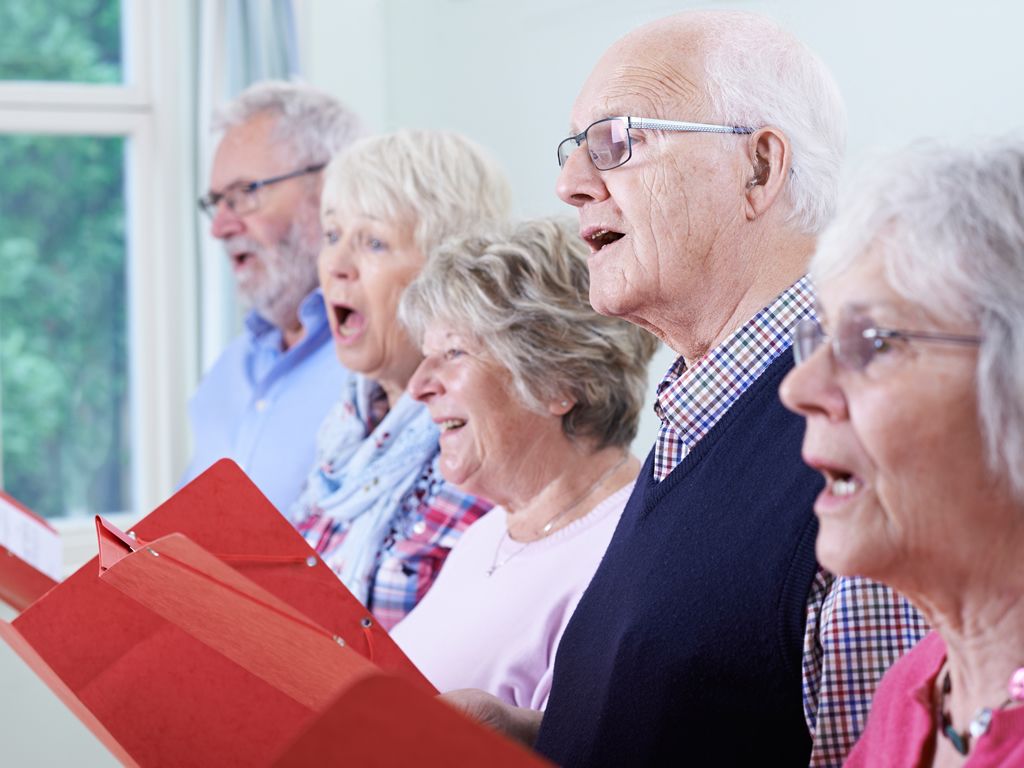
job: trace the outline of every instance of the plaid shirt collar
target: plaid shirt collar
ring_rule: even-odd
[[[814,299],[808,276],[804,276],[784,291],[771,303],[719,345],[688,367],[682,357],[677,358],[658,387],[655,411],[661,422],[655,450],[654,479],[660,482],[676,467],[696,444],[718,421],[728,409],[791,343],[791,332],[797,321],[814,314]]]

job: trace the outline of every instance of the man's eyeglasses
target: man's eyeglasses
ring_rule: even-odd
[[[857,371],[865,369],[876,355],[887,350],[892,341],[919,341],[965,345],[978,345],[982,339],[977,336],[947,334],[890,329],[878,327],[869,316],[859,311],[842,313],[835,334],[831,336],[825,333],[816,319],[803,319],[796,324],[793,336],[793,348],[795,363],[799,365],[809,359],[819,347],[828,342],[835,361],[847,369]]]
[[[211,192],[199,198],[197,202],[200,209],[212,218],[220,202],[224,201],[230,211],[237,216],[243,216],[253,212],[260,207],[259,190],[267,186],[283,181],[305,175],[315,173],[323,169],[327,163],[318,163],[284,174],[256,181],[241,183],[229,187],[221,193]]]
[[[560,142],[557,150],[559,166],[563,168],[569,156],[586,141],[591,161],[598,170],[605,171],[621,166],[632,157],[632,139],[629,128],[685,132],[740,134],[751,134],[754,129],[746,127],[729,126],[626,116],[615,116],[596,121],[579,134],[567,138]]]

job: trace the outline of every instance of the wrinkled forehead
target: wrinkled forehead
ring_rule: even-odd
[[[835,262],[830,272],[812,274],[817,296],[817,311],[824,324],[833,326],[845,319],[868,316],[874,322],[897,327],[913,327],[936,319],[929,310],[928,302],[921,297],[909,295],[894,284],[890,273],[887,248],[876,240],[847,259]]]
[[[615,115],[629,115],[670,119],[692,120],[705,117],[708,101],[702,56],[697,45],[683,45],[669,51],[664,40],[651,39],[649,35],[623,39],[607,51],[590,74],[573,106],[570,129],[577,133],[596,120]]]

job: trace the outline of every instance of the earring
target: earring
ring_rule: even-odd
[[[568,407],[569,403],[567,400],[562,400],[561,403],[561,407]]]

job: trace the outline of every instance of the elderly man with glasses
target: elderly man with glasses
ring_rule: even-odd
[[[189,406],[195,452],[183,480],[189,481],[221,457],[233,458],[279,509],[285,509],[297,498],[314,457],[314,444],[318,427],[341,390],[346,371],[337,363],[318,286],[317,261],[322,237],[319,222],[321,171],[332,156],[364,133],[358,118],[331,96],[304,85],[269,81],[253,85],[216,114],[214,129],[223,132],[212,163],[209,192],[199,199],[199,206],[210,218],[210,233],[223,243],[241,298],[250,307],[243,334],[234,340],[204,377]]]
[[[845,132],[845,114],[837,88],[817,57],[767,18],[739,12],[682,13],[641,28],[616,43],[598,63],[572,108],[570,137],[560,143],[558,195],[578,211],[580,234],[590,247],[591,301],[598,311],[630,320],[654,332],[679,356],[657,389],[661,430],[603,560],[559,642],[548,708],[543,714],[509,708],[477,692],[455,692],[452,703],[535,746],[559,765],[839,765],[863,726],[874,686],[884,670],[926,631],[912,606],[881,585],[857,579],[837,579],[816,564],[814,504],[823,484],[800,460],[803,425],[779,403],[778,384],[793,364],[789,338],[798,320],[813,315],[813,298],[805,273],[816,235],[834,210]]]

